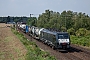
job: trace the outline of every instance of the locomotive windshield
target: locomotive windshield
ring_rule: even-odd
[[[69,39],[69,35],[67,34],[58,34],[58,39]]]

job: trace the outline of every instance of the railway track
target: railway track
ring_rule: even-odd
[[[19,30],[20,32],[21,33],[28,39],[36,43],[37,46],[43,50],[47,51],[48,52],[52,55],[56,57],[57,60],[90,60],[90,50],[88,50],[84,48],[78,47],[80,46],[72,45],[71,43],[71,49],[67,51],[54,50],[47,45],[46,45],[39,41],[35,39],[34,39],[28,35]]]
[[[90,55],[90,49],[88,49],[75,45],[71,44],[71,46],[77,49],[79,49],[79,51],[81,51],[85,53]],[[75,50],[75,49],[74,48],[74,50]]]

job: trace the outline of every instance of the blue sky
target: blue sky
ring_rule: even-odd
[[[90,17],[90,0],[0,0],[0,16],[29,16],[30,13],[35,14],[32,16],[36,16],[44,12],[46,12],[44,11],[48,9],[56,12],[60,12],[60,13],[65,10],[67,11],[70,10],[76,12],[82,12],[88,14]]]

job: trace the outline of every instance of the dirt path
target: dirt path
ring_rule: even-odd
[[[8,25],[5,24],[2,24],[0,23],[0,60],[25,60],[25,55],[27,51],[24,46],[20,41],[11,31],[10,27],[7,27]],[[10,26],[10,25],[9,26]]]

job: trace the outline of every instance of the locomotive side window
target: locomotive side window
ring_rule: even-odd
[[[42,37],[44,37],[44,33],[42,31]]]
[[[49,38],[51,42],[53,40],[52,35],[53,34],[49,34]]]
[[[53,39],[53,43],[54,41],[55,43],[56,39],[55,35],[52,35]]]
[[[48,33],[44,32],[44,38],[47,39],[47,34]]]

